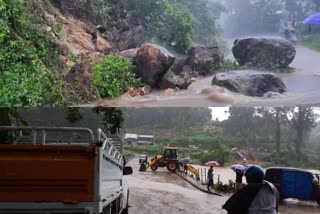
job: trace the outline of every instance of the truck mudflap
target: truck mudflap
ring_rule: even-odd
[[[62,202],[69,204],[83,202],[89,202],[94,200],[94,165],[95,147],[90,145],[88,146],[65,146],[57,145],[53,146],[45,145],[0,145],[0,202]]]

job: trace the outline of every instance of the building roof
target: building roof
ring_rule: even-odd
[[[139,135],[139,138],[148,138],[153,139],[155,137],[151,135]]]
[[[136,134],[132,134],[126,133],[125,135],[125,139],[138,139],[138,135]]]

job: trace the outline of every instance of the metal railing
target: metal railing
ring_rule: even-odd
[[[98,141],[103,142],[102,149],[105,151],[114,159],[120,164],[122,165],[123,163],[123,156],[120,151],[118,151],[116,147],[113,145],[111,141],[102,130],[103,129],[99,129],[97,130],[98,136],[97,135]]]
[[[60,127],[29,127],[23,126],[19,127],[11,126],[0,126],[0,132],[5,132],[14,133],[14,137],[12,139],[12,144],[26,143],[46,145],[44,144],[94,144],[95,141],[93,133],[90,129],[84,128]]]

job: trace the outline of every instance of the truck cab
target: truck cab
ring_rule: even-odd
[[[128,202],[129,190],[127,182],[123,175],[132,174],[132,168],[124,166],[122,153],[111,143],[109,139],[99,128],[95,135],[91,129],[81,128],[26,127],[0,127],[0,132],[6,134],[8,141],[0,143],[0,213],[43,213],[47,214],[66,213],[101,214],[116,214],[128,212]]]

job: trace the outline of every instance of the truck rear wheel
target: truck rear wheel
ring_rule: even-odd
[[[175,172],[176,171],[178,167],[178,163],[173,161],[170,161],[167,165],[167,169],[171,172]]]
[[[151,164],[151,168],[154,172],[155,171],[158,169],[158,164],[157,163],[152,165]]]

